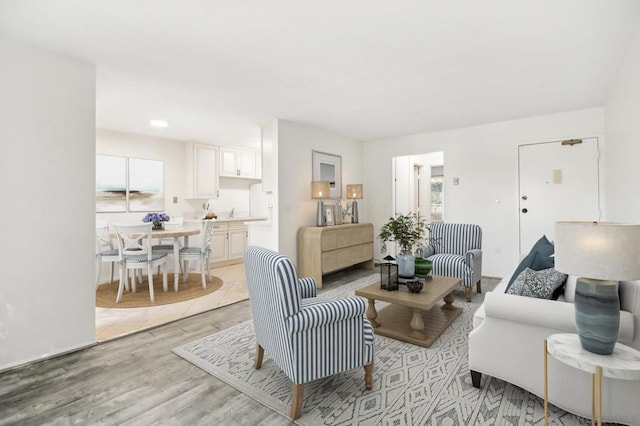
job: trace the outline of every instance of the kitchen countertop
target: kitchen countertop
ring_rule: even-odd
[[[215,220],[218,222],[235,222],[258,221],[262,221],[266,220],[266,217],[259,217],[239,216],[235,216],[231,218],[225,217],[227,218],[221,218],[219,217]],[[201,219],[185,219],[185,222],[192,223],[197,223],[201,221]]]

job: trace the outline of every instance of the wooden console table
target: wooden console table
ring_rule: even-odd
[[[299,277],[314,277],[317,287],[322,287],[322,275],[334,271],[355,265],[368,269],[373,269],[373,225],[369,223],[357,223],[323,227],[303,227],[298,230],[297,239],[297,271]]]

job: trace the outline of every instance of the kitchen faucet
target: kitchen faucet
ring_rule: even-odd
[[[229,218],[233,218],[234,217],[234,213],[235,207],[233,207],[230,212],[229,214]]]

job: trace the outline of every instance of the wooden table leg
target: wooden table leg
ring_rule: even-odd
[[[453,306],[454,297],[452,293],[450,293],[443,298],[445,305],[442,306],[442,309],[451,310],[455,310],[456,308],[457,307]]]
[[[423,331],[425,327],[424,328],[424,323],[422,317],[422,310],[418,309],[413,309],[413,313],[412,318],[410,322],[410,326],[413,331],[410,334],[411,337],[423,340],[427,338]]]
[[[373,299],[368,299],[368,306],[366,311],[366,315],[370,322],[373,327],[376,328],[380,326],[380,323],[377,322],[376,319],[378,315],[375,306],[375,300]]]

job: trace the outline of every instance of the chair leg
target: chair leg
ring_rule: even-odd
[[[126,275],[126,268],[121,267],[120,270],[120,277],[118,290],[116,298],[116,303],[119,303],[121,300],[125,284],[127,282],[128,278]]]
[[[100,257],[96,257],[97,261],[96,269],[97,267],[96,278],[96,289],[99,285],[99,283],[101,272],[102,261]]]
[[[166,292],[168,291],[168,274],[166,264],[165,262],[162,266],[163,282],[163,291]]]
[[[185,282],[187,281],[189,272],[188,267],[188,262],[186,259],[184,262],[184,270],[183,279],[183,283],[187,283]]]
[[[465,287],[466,296],[466,300],[467,302],[471,302],[472,298],[472,288],[470,287]]]
[[[364,366],[365,374],[365,386],[366,390],[370,390],[372,389],[373,381],[373,377],[372,375],[374,363],[373,362]]]
[[[302,405],[303,401],[304,385],[302,384],[293,384],[293,394],[291,411],[290,416],[293,421],[299,418],[301,414]]]
[[[202,288],[205,289],[206,289],[207,281],[206,283],[205,267],[204,260],[202,257],[200,261],[201,276]]]
[[[476,285],[477,293],[481,294],[481,279],[479,280],[478,281]]]
[[[264,349],[258,344],[256,344],[256,356],[254,366],[255,369],[260,369],[262,365],[264,353]]]
[[[115,266],[115,262],[109,262],[111,263],[110,276],[110,284],[113,284],[114,272]]]
[[[148,269],[148,278],[149,288],[150,298],[151,302],[154,302],[154,297],[153,278],[153,269],[151,265],[152,264],[149,264]],[[141,271],[141,276],[142,274],[142,268]]]
[[[133,292],[137,292],[137,269],[133,269],[132,271],[133,273],[132,282],[131,280],[132,286],[132,290]],[[142,274],[143,273],[140,273],[140,277]]]
[[[209,282],[212,282],[212,279],[210,267],[210,261],[208,255],[206,259],[207,274]]]

